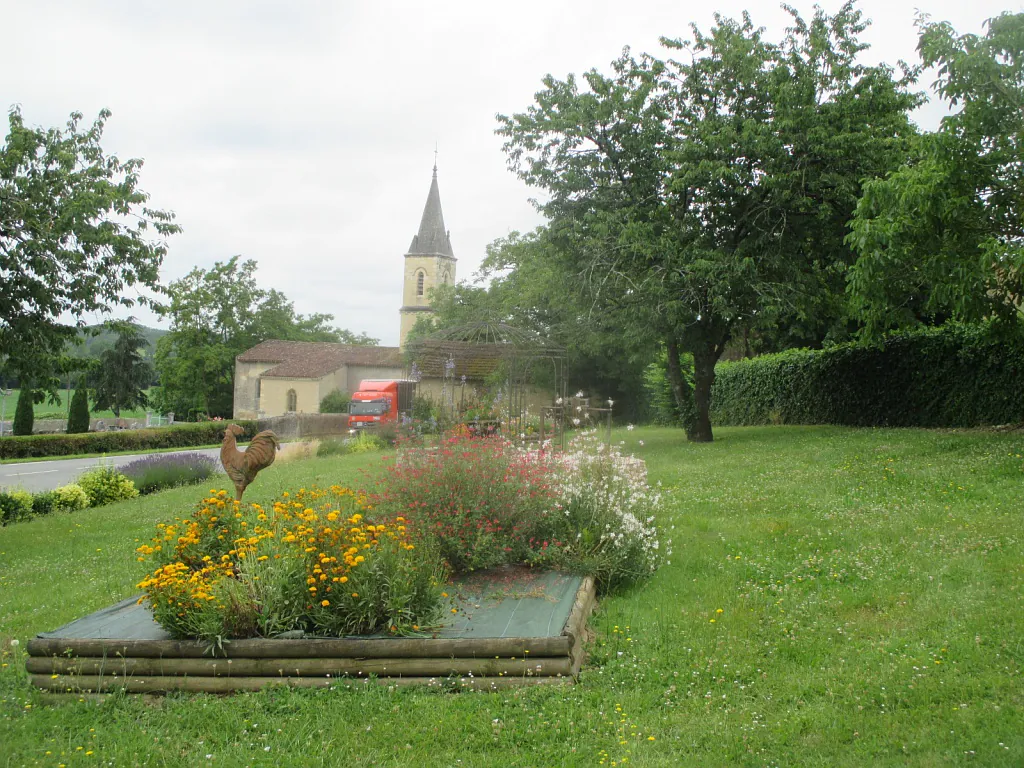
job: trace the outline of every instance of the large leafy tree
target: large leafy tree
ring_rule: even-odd
[[[113,346],[101,353],[95,373],[94,406],[96,410],[112,410],[118,419],[122,409],[130,409],[149,405],[146,391],[152,379],[153,372],[142,351],[148,344],[139,325],[131,321],[111,321],[107,327],[116,334]]]
[[[471,323],[486,318],[532,332],[541,338],[566,348],[568,386],[571,391],[582,390],[593,396],[614,399],[616,418],[639,422],[646,417],[646,398],[642,380],[644,368],[654,357],[655,349],[648,339],[628,336],[630,329],[620,327],[609,313],[591,313],[591,302],[576,290],[571,275],[557,269],[545,230],[524,235],[514,233],[491,244],[474,284],[462,283],[452,286],[441,286],[430,295],[435,317],[420,320],[410,337],[442,328]],[[534,374],[538,383],[545,385],[553,372],[545,366],[535,366]]]
[[[149,301],[145,295],[133,299],[124,292],[134,286],[158,290],[158,269],[166,252],[165,238],[179,231],[172,214],[148,207],[148,195],[138,188],[141,159],[122,160],[104,152],[100,142],[109,112],[103,110],[89,128],[81,128],[82,114],[73,113],[65,128],[44,129],[27,127],[18,108],[10,110],[9,131],[0,150],[0,298],[0,359],[8,358],[11,367],[26,377],[49,375],[52,361],[73,336],[83,314]]]
[[[331,326],[332,316],[328,314],[296,315],[293,304],[279,291],[261,289],[255,281],[256,262],[235,256],[225,262],[218,262],[209,270],[195,269],[183,278],[170,283],[165,311],[171,322],[171,331],[158,341],[155,362],[160,383],[156,404],[163,411],[173,411],[184,419],[199,414],[228,417],[232,414],[235,357],[266,339],[333,342],[374,346],[379,340]]]
[[[850,278],[850,291],[872,334],[897,326],[950,317],[967,320],[1017,316],[1024,300],[1024,13],[1007,13],[988,21],[985,35],[957,35],[949,24],[919,19],[919,51],[924,64],[939,69],[935,89],[952,110],[937,132],[922,136],[908,162],[889,176],[866,183],[848,239],[861,255]]]
[[[526,182],[548,193],[540,207],[551,221],[544,236],[560,271],[571,275],[596,312],[605,313],[630,337],[662,342],[667,350],[669,378],[692,440],[711,441],[710,395],[715,365],[735,331],[787,313],[793,316],[821,311],[823,293],[835,291],[854,255],[842,241],[864,177],[880,176],[897,166],[914,131],[907,115],[919,99],[907,91],[913,72],[897,78],[887,66],[867,67],[856,60],[866,46],[858,39],[866,24],[851,3],[831,17],[819,9],[809,23],[793,12],[793,25],[779,44],[769,43],[746,15],[739,21],[719,17],[707,35],[694,28],[691,41],[662,40],[682,61],[622,54],[607,76],[595,70],[561,81],[549,76],[527,112],[498,118],[512,167]],[[682,366],[688,353],[693,358],[692,385]]]

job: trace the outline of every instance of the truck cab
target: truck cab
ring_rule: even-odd
[[[406,414],[411,410],[415,389],[415,381],[388,379],[369,379],[360,382],[359,390],[353,394],[349,406],[349,427],[355,430],[377,426],[384,423],[396,423],[402,414]]]

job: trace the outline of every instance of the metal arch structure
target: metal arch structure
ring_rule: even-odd
[[[514,438],[524,434],[528,416],[528,400],[531,387],[541,386],[540,381],[552,387],[552,402],[565,400],[567,392],[567,352],[564,347],[554,344],[535,333],[500,322],[482,321],[450,327],[408,342],[406,358],[409,378],[431,377],[442,380],[442,406],[453,419],[459,416],[465,404],[466,385],[479,386],[489,379],[498,386],[496,402],[499,418],[508,436]]]

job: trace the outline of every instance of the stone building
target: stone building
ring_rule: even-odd
[[[356,392],[360,380],[374,378],[403,378],[404,366],[399,347],[367,347],[329,343],[268,340],[236,357],[235,367],[233,416],[236,420],[279,416],[288,413],[318,413],[321,400],[334,389]],[[431,183],[419,228],[404,258],[403,283],[403,304],[400,310],[400,344],[404,345],[407,335],[419,317],[430,313],[429,290],[443,283],[454,283],[456,262],[442,212],[435,164]]]

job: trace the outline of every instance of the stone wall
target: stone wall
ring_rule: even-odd
[[[349,428],[347,414],[329,414],[289,413],[278,416],[258,420],[258,430],[272,430],[280,440],[284,441],[345,435]]]

